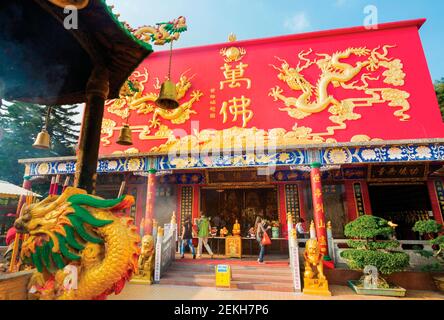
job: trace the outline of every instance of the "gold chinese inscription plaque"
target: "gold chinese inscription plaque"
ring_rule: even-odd
[[[239,236],[228,236],[230,237],[226,237],[225,242],[226,240],[225,247],[225,255],[230,258],[234,257],[235,258],[241,258],[242,256],[242,238]]]

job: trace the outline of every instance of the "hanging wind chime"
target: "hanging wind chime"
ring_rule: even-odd
[[[132,138],[132,133],[131,129],[129,125],[129,120],[131,112],[130,111],[128,107],[128,115],[126,119],[126,123],[124,123],[122,128],[121,128],[119,137],[117,141],[117,144],[126,146],[130,146],[133,145]]]
[[[47,130],[49,125],[50,115],[52,110],[52,106],[48,106],[47,113],[44,126],[43,126],[42,130],[38,135],[33,145],[34,148],[39,149],[50,149],[51,145],[51,139],[49,134]]]
[[[171,40],[170,45],[169,65],[168,70],[168,76],[166,82],[162,83],[160,93],[158,98],[155,102],[158,107],[164,109],[169,110],[173,110],[179,108],[179,103],[177,100],[177,93],[176,84],[171,81],[171,70],[172,62],[173,44],[173,40]]]

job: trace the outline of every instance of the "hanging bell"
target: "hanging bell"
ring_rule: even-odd
[[[34,148],[39,149],[50,149],[50,136],[46,129],[42,129],[42,130],[38,135],[33,145]]]
[[[179,107],[179,103],[177,100],[177,93],[176,86],[171,80],[167,80],[161,85],[161,89],[159,97],[155,102],[158,107],[164,109],[171,110],[176,109]]]
[[[133,145],[132,138],[132,133],[131,129],[128,124],[126,124],[122,127],[124,128],[121,128],[119,137],[117,141],[117,144],[126,146]]]

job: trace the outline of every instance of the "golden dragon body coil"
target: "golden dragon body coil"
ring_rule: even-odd
[[[135,200],[131,197],[127,196],[114,200],[104,200],[97,197],[86,195],[84,191],[76,188],[69,188],[59,197],[53,197],[48,201],[25,208],[25,212],[16,223],[18,230],[30,232],[30,236],[23,246],[21,255],[23,259],[30,258],[42,276],[37,276],[39,284],[31,283],[38,299],[78,300],[95,299],[105,299],[107,295],[120,292],[125,284],[137,270],[137,264],[140,238],[130,218],[119,217],[114,214],[130,206]],[[75,289],[68,288],[64,285],[66,278],[65,271],[67,267],[76,268],[78,276]],[[45,283],[40,283],[43,276]]]

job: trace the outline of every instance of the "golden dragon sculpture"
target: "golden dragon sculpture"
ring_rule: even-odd
[[[149,128],[156,128],[160,125],[159,117],[170,121],[174,124],[182,124],[190,119],[190,115],[196,113],[192,108],[193,104],[199,100],[203,95],[202,91],[196,90],[192,91],[190,100],[181,103],[177,109],[173,110],[168,110],[157,108],[154,103],[160,95],[156,92],[144,93],[145,85],[149,80],[148,72],[145,68],[143,73],[139,71],[135,71],[120,91],[120,95],[119,99],[111,100],[107,101],[106,105],[108,112],[115,114],[124,119],[128,118],[130,112],[135,111],[139,114],[148,114],[153,113]],[[192,85],[191,81],[195,76],[187,77],[187,71],[180,76],[176,85],[177,95],[177,100],[182,100],[188,92]],[[160,81],[158,78],[153,88],[160,90]]]
[[[158,23],[154,26],[144,26],[137,29],[131,30],[136,37],[141,40],[147,42],[154,42],[155,45],[163,45],[179,39],[181,34],[187,30],[186,17],[181,16],[169,22]]]
[[[313,114],[319,113],[327,109],[331,115],[329,120],[338,125],[327,128],[327,133],[314,133],[310,136],[317,136],[334,135],[335,130],[346,129],[345,121],[361,119],[361,115],[354,112],[355,107],[369,107],[376,103],[388,102],[390,107],[401,107],[393,113],[402,121],[407,121],[411,117],[406,113],[411,107],[407,100],[410,96],[407,92],[392,88],[370,88],[368,80],[379,80],[380,76],[371,74],[381,68],[387,69],[381,75],[385,77],[384,83],[396,86],[403,86],[405,76],[401,60],[388,58],[388,49],[395,47],[387,45],[382,47],[377,47],[372,50],[365,47],[357,48],[351,48],[331,54],[316,54],[320,59],[311,59],[307,57],[313,53],[312,49],[298,53],[299,61],[296,67],[292,67],[285,59],[276,58],[282,62],[281,67],[270,65],[279,72],[278,79],[286,83],[291,90],[303,92],[298,97],[288,97],[283,94],[284,90],[278,86],[272,88],[269,94],[275,101],[281,101],[285,102],[285,108],[278,109],[288,113],[290,117],[297,119],[303,119]],[[330,94],[329,89],[331,85],[349,90],[363,91],[367,97],[340,99]],[[321,71],[318,82],[314,85],[304,77],[303,71],[314,65]],[[358,57],[366,57],[365,61],[359,61],[354,64],[348,63],[343,61],[353,56]],[[358,79],[352,82],[363,70],[367,71]]]
[[[133,205],[134,197],[126,196],[113,200],[105,200],[98,197],[87,195],[85,191],[77,188],[68,188],[59,196],[51,196],[39,203],[24,207],[21,216],[14,224],[18,231],[27,235],[22,246],[21,257],[22,261],[30,263],[36,267],[37,271],[32,278],[29,285],[31,296],[36,299],[51,300],[55,299],[64,300],[75,300],[104,299],[112,293],[120,293],[126,283],[137,270],[140,238],[130,218],[120,217],[116,214]],[[75,273],[78,281],[73,280],[71,273]]]

